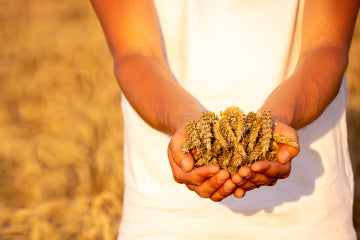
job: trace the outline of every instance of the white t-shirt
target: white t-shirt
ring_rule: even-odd
[[[353,177],[348,153],[346,121],[345,117],[347,96],[346,80],[345,76],[339,92],[335,99],[318,119],[298,132],[300,141],[301,152],[292,162],[292,173],[287,179],[279,180],[274,187],[263,187],[248,192],[242,200],[231,196],[218,203],[200,197],[174,181],[166,152],[170,137],[151,128],[138,116],[123,96],[122,107],[124,115],[124,170],[125,186],[123,212],[119,235],[119,240],[140,240],[205,239],[209,240],[254,239],[317,239],[356,239],[352,221]],[[238,106],[246,112],[257,110],[272,90],[291,73],[297,60],[299,48],[303,1],[292,0],[155,0],[164,40],[169,65],[178,82],[208,109],[217,113],[229,106]]]

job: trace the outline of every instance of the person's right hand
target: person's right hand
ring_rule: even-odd
[[[240,168],[238,172],[232,176],[232,180],[238,187],[234,192],[234,197],[243,197],[247,191],[252,190],[261,186],[272,186],[276,184],[277,180],[286,178],[290,175],[291,169],[291,163],[292,159],[298,155],[300,149],[288,145],[280,144],[280,149],[276,156],[276,161],[258,161],[254,163],[249,167],[245,166]],[[274,132],[287,137],[297,143],[299,143],[297,134],[296,130],[289,126],[285,124],[280,122],[275,119]]]
[[[194,168],[194,160],[191,153],[184,154],[181,149],[182,146],[189,137],[185,130],[185,121],[177,130],[171,139],[167,151],[169,160],[173,175],[175,181],[181,184],[185,184],[189,189],[197,193],[201,198],[209,198],[213,201],[220,201],[232,194],[236,187],[236,185],[231,181],[229,172],[225,170],[220,170],[219,166],[215,165],[208,165],[197,168]]]

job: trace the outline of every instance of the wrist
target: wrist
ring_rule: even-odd
[[[173,117],[169,117],[168,125],[168,129],[169,129],[171,134],[174,134],[181,126],[186,124],[189,120],[195,120],[195,121],[199,119],[201,111],[199,108],[198,111],[195,111],[191,113],[181,114],[179,114]]]
[[[266,111],[271,111],[271,116],[274,122],[280,122],[289,126],[292,127],[293,119],[293,112],[288,109],[288,111],[285,106],[281,107],[282,106],[279,106],[276,108],[269,106],[263,105],[260,109],[261,112]]]

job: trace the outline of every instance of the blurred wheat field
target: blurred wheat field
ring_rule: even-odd
[[[120,103],[120,91],[113,76],[111,58],[98,23],[89,1],[81,1],[1,0],[0,20],[1,52],[0,79],[0,134],[1,138],[0,151],[0,239],[112,239],[116,236],[122,208],[121,204],[123,187],[122,170],[122,125]]]
[[[122,122],[120,104],[120,90],[113,75],[111,58],[101,29],[89,1],[0,0],[0,43],[2,47],[0,54],[1,61],[0,72],[0,239],[115,239],[122,210],[123,175],[122,170]],[[348,71],[349,93],[349,102],[348,115],[350,149],[355,175],[355,189],[354,222],[359,233],[360,227],[360,191],[360,106],[360,64],[357,60],[360,55],[360,26],[358,26],[353,40]]]
[[[349,63],[347,71],[348,82],[349,92],[347,114],[348,131],[349,149],[351,159],[353,168],[355,185],[354,192],[354,214],[353,212],[354,225],[357,232],[357,239],[360,240],[360,17],[358,16],[356,27],[353,37],[351,48],[350,47]]]

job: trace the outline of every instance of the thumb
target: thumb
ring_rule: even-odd
[[[188,172],[192,170],[194,167],[194,161],[192,155],[189,153],[183,153],[181,149],[183,145],[188,138],[188,136],[185,131],[177,131],[172,137],[168,147],[168,154],[169,160],[173,160],[174,162],[177,166],[182,168],[184,172]]]
[[[300,149],[298,148],[293,147],[286,145],[282,145],[279,150],[279,151],[276,156],[278,162],[283,165],[289,162],[299,153]]]

